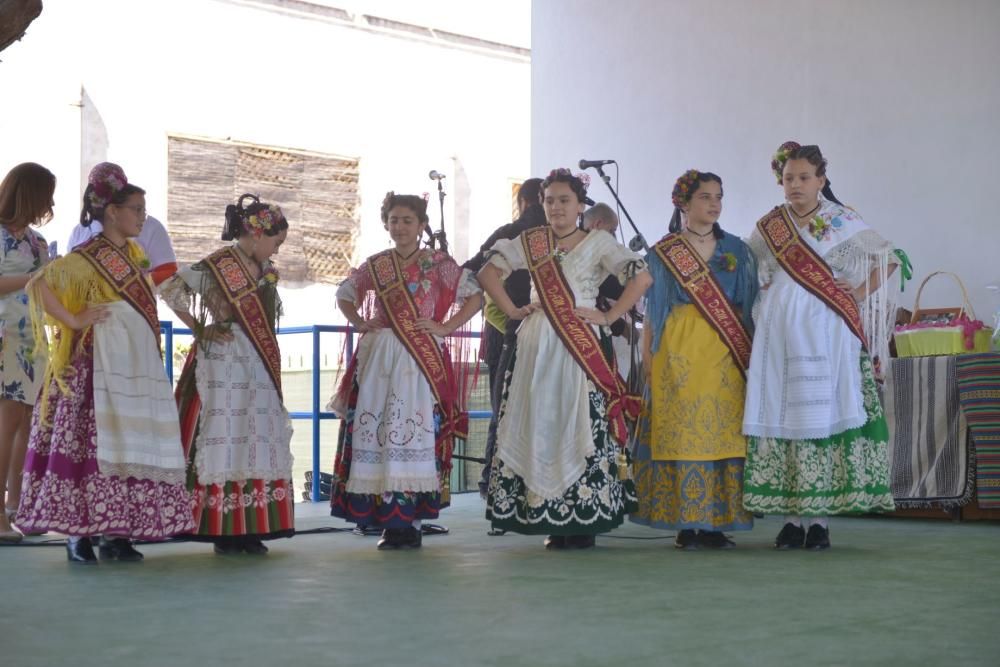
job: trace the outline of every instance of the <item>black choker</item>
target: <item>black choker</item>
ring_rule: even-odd
[[[818,202],[816,206],[807,213],[801,215],[796,212],[795,214],[800,218],[808,218],[819,209],[821,204]],[[794,208],[793,211],[794,213]]]
[[[576,233],[576,232],[580,229],[575,227],[571,232],[563,236],[558,236],[560,235],[555,234],[554,229],[553,232],[557,240],[563,240]]]
[[[713,227],[709,229],[709,231],[703,234],[695,231],[690,227],[687,228],[687,231],[696,236],[702,238],[704,238],[714,233],[715,229],[713,224]]]
[[[406,261],[417,253],[420,249],[419,244],[418,244],[417,248],[409,254],[404,257],[398,250],[394,249],[394,251],[397,255],[402,261]]]

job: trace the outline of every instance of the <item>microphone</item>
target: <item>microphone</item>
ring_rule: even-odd
[[[428,175],[431,180],[435,180],[439,181],[446,178],[446,176],[440,173],[435,170],[431,170]]]
[[[591,160],[581,159],[578,164],[578,167],[582,170],[593,167],[599,167],[608,164],[616,163],[616,161],[612,159],[606,160]]]

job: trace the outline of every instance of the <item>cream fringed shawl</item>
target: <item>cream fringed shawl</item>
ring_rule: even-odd
[[[799,230],[802,238],[822,256],[838,278],[846,281],[855,289],[864,286],[864,292],[869,295],[860,302],[862,321],[871,356],[879,358],[883,365],[889,360],[889,344],[894,328],[896,305],[900,290],[900,281],[894,277],[890,280],[890,271],[900,263],[895,246],[867,225],[855,210],[821,198],[821,208],[808,226]],[[775,272],[782,270],[757,230],[748,242],[758,261],[759,273],[762,286],[770,283]]]
[[[87,307],[121,300],[115,288],[97,273],[90,263],[78,253],[72,253],[51,262],[35,274],[26,287],[36,350],[48,350],[48,365],[38,401],[43,419],[47,418],[51,380],[55,379],[60,390],[65,393],[69,391],[66,382],[72,371],[72,360],[83,348],[87,338],[85,330],[78,333],[45,312],[38,281],[43,280],[59,301],[71,313],[79,313]],[[148,262],[145,254],[138,244],[130,240],[127,244],[129,256],[137,265],[142,266]],[[53,335],[47,335],[47,327]]]

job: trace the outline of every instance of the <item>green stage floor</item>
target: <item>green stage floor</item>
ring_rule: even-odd
[[[776,552],[769,547],[781,524],[777,518],[761,519],[752,533],[734,533],[739,548],[726,552],[677,552],[669,539],[623,539],[673,536],[628,524],[587,552],[545,552],[538,537],[487,537],[480,498],[465,493],[441,516],[451,535],[425,538],[422,551],[377,553],[374,539],[343,533],[308,535],[272,542],[268,557],[218,557],[204,544],[186,543],[145,546],[145,563],[69,566],[62,547],[0,547],[0,666],[275,665],[361,666],[424,665],[542,666],[555,665],[1000,665],[1000,524],[891,519],[834,519],[831,523],[832,550],[820,553]],[[325,504],[297,506],[299,529],[346,525],[327,516]]]

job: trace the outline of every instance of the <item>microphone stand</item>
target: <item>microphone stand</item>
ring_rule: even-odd
[[[449,253],[448,244],[444,227],[444,200],[446,195],[443,189],[442,179],[438,177],[437,182],[440,212],[440,229],[436,232],[431,232],[428,225],[426,231],[429,237],[427,244],[431,249],[435,249],[437,244],[442,252]]]
[[[635,324],[642,321],[643,317],[638,312],[637,306],[633,306],[628,313],[631,319],[629,324],[630,354],[630,367],[627,379],[629,390],[638,394],[642,393],[640,382],[642,378],[638,372],[638,361],[636,351],[637,346],[635,340],[637,332]],[[626,218],[636,234],[630,241],[628,245],[632,252],[649,251],[649,246],[628,212],[611,183],[609,176],[605,174],[602,165],[594,165],[602,180],[608,188]]]
[[[633,229],[636,235],[629,243],[629,247],[634,253],[643,250],[648,252],[649,248],[648,244],[634,222],[611,183],[610,177],[605,174],[602,165],[595,165],[596,170],[605,184],[609,189],[617,204]]]

